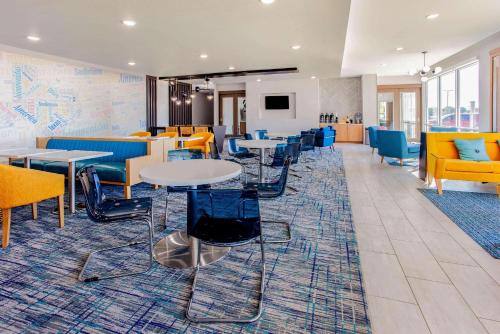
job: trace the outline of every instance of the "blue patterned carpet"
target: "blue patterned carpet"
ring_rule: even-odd
[[[309,163],[315,172],[301,173],[303,179],[291,178],[290,185],[300,190],[300,194],[287,196],[277,200],[261,202],[262,217],[285,219],[291,222],[294,235],[293,241],[285,245],[266,245],[266,291],[263,316],[259,321],[248,325],[226,324],[202,325],[191,323],[185,319],[185,309],[188,301],[193,271],[165,268],[155,263],[152,270],[145,274],[94,283],[79,283],[76,277],[90,250],[121,244],[135,238],[144,238],[146,234],[145,226],[124,223],[109,225],[94,224],[87,219],[85,211],[66,216],[65,229],[57,229],[57,217],[51,212],[56,202],[47,201],[40,204],[38,221],[31,220],[29,207],[14,210],[10,246],[7,250],[0,250],[0,333],[347,333],[371,333],[362,284],[358,252],[352,222],[351,211],[341,153],[324,152],[321,160]],[[201,269],[194,308],[195,312],[212,316],[227,314],[245,315],[253,313],[256,303],[260,258],[259,245],[255,244],[235,248],[221,261]],[[183,229],[185,225],[185,194],[169,194],[168,230],[164,230],[163,213],[166,193],[164,189],[153,191],[149,185],[141,184],[133,188],[133,196],[153,196],[155,208],[155,241],[176,229]],[[100,258],[90,270],[105,271],[120,263],[122,268],[137,268],[145,263],[146,254],[139,249],[132,249]],[[105,187],[109,195],[121,196],[121,188]],[[240,183],[236,180],[217,187],[237,187]],[[280,231],[272,231],[264,228],[265,235],[279,236]]]
[[[473,239],[492,256],[498,260],[500,257],[500,203],[497,194],[452,191],[446,190],[441,197],[432,189],[418,189],[457,225]]]

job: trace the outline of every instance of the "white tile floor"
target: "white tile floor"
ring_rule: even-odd
[[[418,191],[425,184],[416,176],[417,168],[407,167],[402,168],[380,163],[377,153],[372,156],[371,151],[366,145],[336,144],[337,148],[343,151],[344,161],[353,211],[353,216],[361,257],[361,267],[366,290],[369,310],[374,334],[411,333],[453,334],[500,333],[500,261],[493,258]],[[495,193],[495,185],[453,181],[444,183],[444,189],[485,191]]]

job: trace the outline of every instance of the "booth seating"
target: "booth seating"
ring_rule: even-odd
[[[500,198],[500,133],[461,133],[438,132],[434,133],[427,133],[427,179],[430,184],[433,178],[435,179],[438,193],[442,195],[442,179],[497,183],[497,192]],[[455,139],[484,139],[487,153],[491,161],[482,161],[460,160],[458,151],[454,142]]]
[[[11,219],[11,209],[17,207],[31,204],[32,208],[32,215],[33,219],[37,219],[38,212],[37,207],[38,202],[53,198],[58,198],[59,228],[64,227],[64,177],[60,175],[0,164],[0,207],[2,215],[2,247],[5,248],[9,246]]]
[[[201,133],[197,133],[190,136],[192,138],[199,138],[199,139],[187,141],[184,145],[185,148],[194,149],[198,149],[202,151],[205,155],[206,158],[208,158],[210,150],[210,142],[214,142],[214,134],[209,132],[199,132]]]
[[[41,137],[37,139],[37,147],[51,149],[75,150],[96,151],[113,152],[113,155],[100,158],[76,162],[76,171],[86,166],[93,165],[102,183],[107,184],[122,185],[124,188],[124,194],[125,198],[131,198],[131,186],[136,184],[142,182],[139,173],[141,169],[149,165],[163,161],[164,153],[164,142],[145,139],[130,139],[88,138],[66,137]],[[39,161],[33,160],[31,164],[31,168],[60,174],[67,174],[67,164],[61,162]]]
[[[135,132],[129,135],[129,136],[134,137],[151,137],[151,132],[145,131],[138,131],[140,132]]]

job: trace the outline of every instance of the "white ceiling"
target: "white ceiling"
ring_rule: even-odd
[[[350,5],[350,0],[278,0],[269,7],[256,0],[37,0],[0,0],[0,43],[16,47],[119,69],[132,70],[127,64],[132,59],[138,64],[132,69],[137,72],[160,76],[227,71],[230,64],[238,70],[289,67],[298,67],[302,76],[320,75],[329,76],[339,76],[341,67]],[[127,28],[120,23],[124,19],[132,19],[138,22],[134,28]],[[40,35],[41,41],[34,43],[27,40],[26,35]],[[296,43],[303,47],[296,52],[290,48]],[[210,56],[204,60],[199,57],[202,52]]]
[[[422,67],[422,56],[420,52],[424,50],[429,51],[427,64],[433,64],[487,37],[500,30],[500,0],[352,0],[342,71],[342,76],[353,76],[370,73],[376,73],[380,75],[400,75],[407,74],[409,69]],[[432,13],[440,13],[439,17],[434,20],[427,20],[426,16]],[[405,48],[400,53],[394,49],[400,46]]]

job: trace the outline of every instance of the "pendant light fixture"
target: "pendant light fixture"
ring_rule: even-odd
[[[422,51],[423,57],[423,65],[422,69],[418,71],[419,74],[422,82],[427,82],[430,78],[426,75],[434,75],[439,74],[442,70],[442,68],[438,66],[433,69],[431,69],[431,67],[426,64],[426,56],[428,52],[429,51]],[[409,73],[411,75],[415,75],[417,71],[413,70],[410,70]]]

